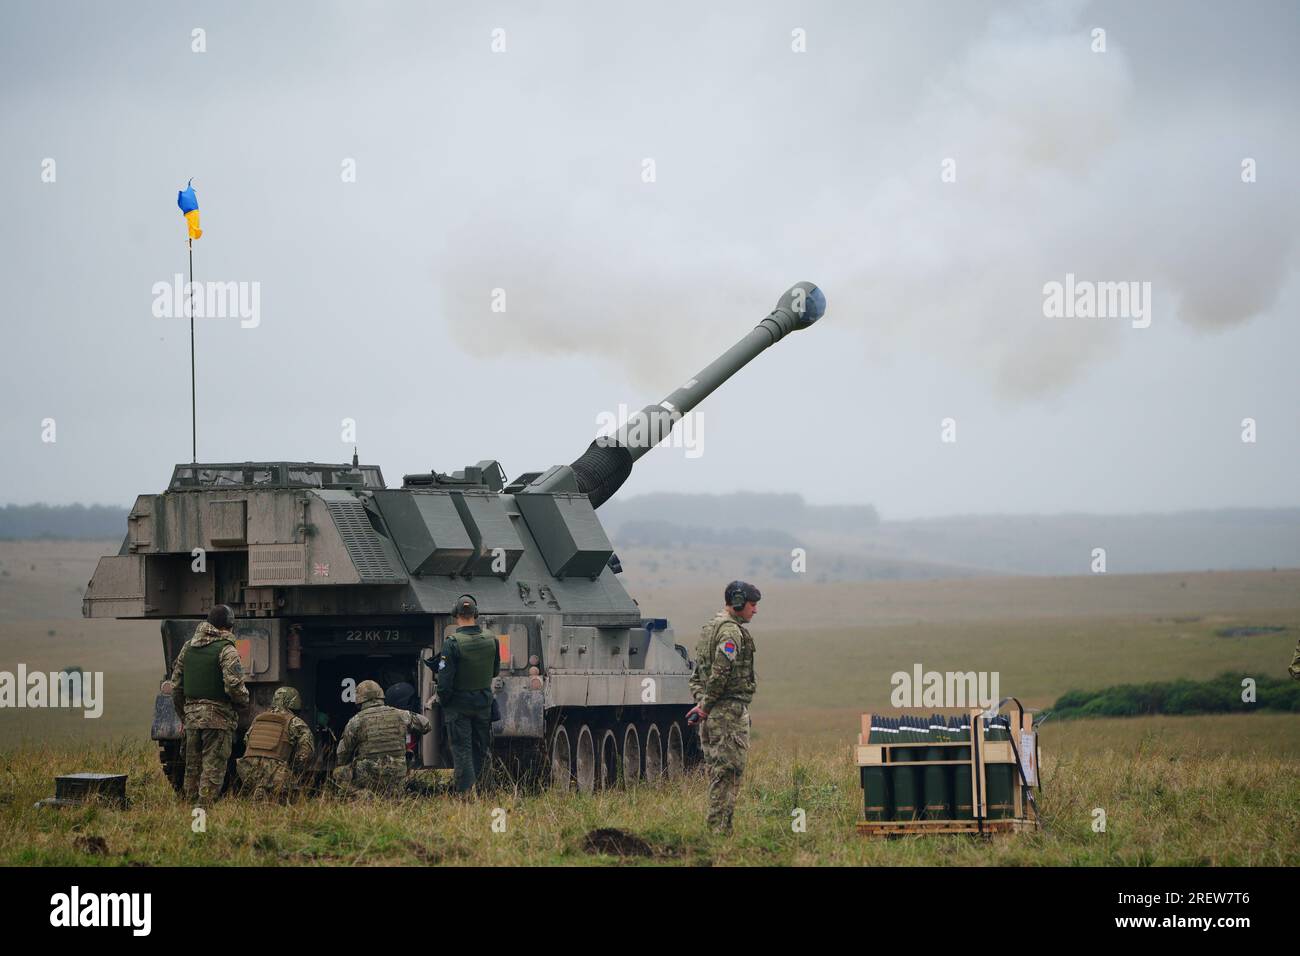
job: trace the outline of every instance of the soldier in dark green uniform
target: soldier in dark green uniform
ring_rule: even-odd
[[[500,669],[499,641],[492,632],[483,630],[478,624],[478,608],[472,595],[459,597],[452,611],[458,630],[444,640],[437,669],[437,689],[447,729],[454,767],[454,784],[457,794],[467,794],[482,777],[485,764],[490,759],[493,695],[492,684]]]
[[[750,723],[748,708],[756,689],[754,665],[755,645],[745,625],[751,621],[761,596],[759,589],[743,581],[732,581],[724,590],[725,608],[703,627],[696,651],[696,666],[689,685],[698,704],[686,715],[689,723],[700,723],[701,743],[709,776],[709,800],[708,823],[713,833],[730,833],[741,778],[747,761]]]
[[[175,710],[182,716],[185,738],[185,764],[183,796],[192,803],[207,807],[221,794],[238,724],[236,708],[248,706],[249,695],[231,630],[235,616],[230,606],[218,605],[211,609],[207,621],[199,624],[192,637],[179,651],[170,679]]]

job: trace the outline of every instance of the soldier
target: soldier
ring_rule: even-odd
[[[296,713],[302,706],[301,696],[294,687],[283,686],[276,690],[272,700],[272,707],[255,718],[245,738],[245,755],[237,761],[237,773],[242,789],[254,799],[287,797],[300,791],[314,755],[314,740],[310,728]]]
[[[478,625],[478,608],[472,595],[459,597],[452,611],[458,630],[444,641],[437,669],[438,698],[442,705],[454,767],[454,787],[457,794],[466,795],[482,777],[485,763],[490,759],[492,742],[493,679],[498,676],[500,667],[500,647],[496,636]]]
[[[703,627],[696,651],[696,666],[689,683],[697,703],[687,715],[688,723],[700,722],[701,741],[709,777],[709,800],[708,823],[713,832],[723,834],[731,833],[734,809],[748,752],[750,719],[747,706],[755,693],[754,643],[745,625],[752,620],[761,596],[759,589],[742,581],[732,581],[724,590],[725,609]]]
[[[386,706],[384,702],[384,692],[377,682],[365,679],[356,688],[356,700],[359,710],[347,723],[337,748],[337,765],[332,776],[335,789],[344,794],[366,791],[387,795],[396,795],[404,789],[407,772],[406,753],[406,736],[408,731],[423,735],[432,728],[426,716]]]
[[[1300,680],[1300,641],[1298,641],[1293,657],[1292,661],[1288,668],[1288,672],[1293,679]]]
[[[207,622],[200,623],[192,637],[179,651],[171,676],[172,698],[177,713],[182,714],[185,736],[185,764],[183,794],[188,801],[207,807],[221,794],[239,720],[234,707],[245,707],[249,701],[239,656],[230,630],[235,616],[228,605],[217,605],[210,610]]]
[[[385,691],[385,702],[387,706],[419,714],[421,708],[418,693],[413,685],[405,681],[399,681],[387,687]],[[408,733],[406,743],[406,756],[408,769],[414,765],[416,753],[417,734]]]

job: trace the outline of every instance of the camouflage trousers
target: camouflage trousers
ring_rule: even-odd
[[[236,762],[237,773],[242,792],[254,799],[285,799],[295,794],[299,789],[287,763],[270,757],[253,756],[240,758]]]
[[[484,768],[491,760],[492,736],[490,711],[480,714],[472,712],[444,709],[444,718],[447,729],[454,770],[454,789],[459,794],[466,794],[474,788],[477,782],[484,782]]]
[[[235,731],[203,728],[186,728],[185,733],[185,766],[183,792],[186,801],[209,807],[221,793],[226,775],[228,762],[233,747]]]
[[[716,704],[700,727],[701,741],[708,778],[708,826],[716,833],[730,833],[732,826],[734,809],[748,755],[750,721],[746,703],[734,700],[725,700]]]
[[[331,780],[334,792],[339,795],[348,796],[366,792],[386,796],[397,796],[404,793],[407,771],[405,755],[381,755],[373,757],[358,757],[349,764],[336,767],[332,773]]]

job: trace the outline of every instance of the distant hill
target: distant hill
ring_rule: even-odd
[[[607,528],[634,522],[664,521],[688,527],[736,530],[740,528],[777,530],[800,533],[827,531],[863,532],[881,523],[876,509],[872,505],[822,506],[808,505],[798,493],[758,493],[740,492],[725,495],[668,493],[657,493],[610,501],[601,507],[600,516]]]
[[[797,494],[698,495],[664,493],[608,502],[600,511],[601,519],[617,547],[691,548],[697,565],[703,551],[755,551],[742,557],[764,566],[788,568],[790,550],[802,546],[834,580],[888,577],[958,577],[979,574],[1075,575],[1092,573],[1093,549],[1104,548],[1108,573],[1147,573],[1300,567],[1300,509],[1224,509],[1163,514],[1101,515],[1086,514],[959,516],[901,521],[881,520],[873,506],[810,506]]]
[[[862,539],[862,547],[874,554],[976,567],[996,573],[1062,575],[1091,573],[1093,548],[1105,549],[1107,572],[1124,574],[1190,571],[1300,568],[1300,509],[1225,509],[1164,514],[1110,515],[1069,514],[1053,515],[960,516],[900,522],[882,522],[876,534]]]
[[[19,506],[10,504],[0,508],[0,539],[78,539],[82,540],[122,538],[126,532],[128,508],[98,505],[87,506],[80,504],[53,506],[42,504]]]
[[[790,575],[792,551],[802,547],[824,581],[964,577],[994,574],[1029,575],[1091,574],[1094,548],[1106,549],[1106,571],[1119,574],[1263,569],[1300,567],[1300,509],[1232,509],[1132,515],[971,515],[901,521],[882,520],[872,505],[811,505],[798,494],[739,493],[726,495],[660,493],[609,501],[599,510],[601,520],[624,560],[638,556],[668,571],[675,564],[684,575],[704,567],[741,565]],[[108,506],[6,506],[0,509],[0,539],[120,539],[126,529],[127,509]]]

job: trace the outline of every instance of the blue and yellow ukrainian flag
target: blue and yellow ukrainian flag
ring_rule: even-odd
[[[192,177],[187,184],[186,188],[178,193],[177,203],[183,213],[188,225],[189,236],[191,240],[200,238],[203,234],[199,224],[199,208],[197,198],[192,186]]]

